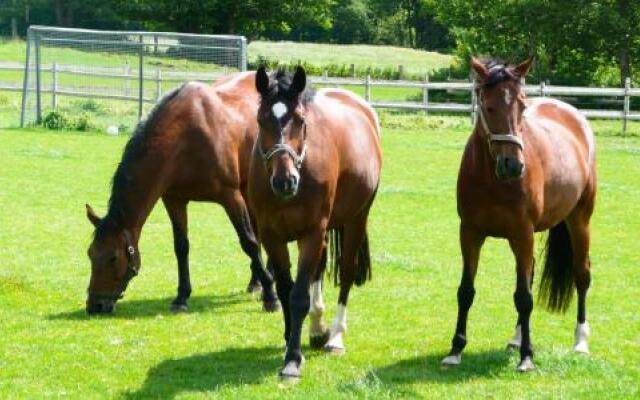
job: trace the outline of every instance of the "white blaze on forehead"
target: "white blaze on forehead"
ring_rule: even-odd
[[[272,112],[276,118],[280,119],[285,116],[288,110],[287,106],[283,103],[281,102],[276,102],[272,107]]]
[[[511,104],[512,100],[512,96],[510,90],[507,88],[505,88],[504,91],[504,99],[506,104],[509,105]]]

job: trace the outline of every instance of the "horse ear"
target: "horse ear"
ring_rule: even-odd
[[[260,66],[256,73],[256,89],[260,94],[264,96],[264,95],[268,94],[269,86],[269,78],[267,74],[264,66]]]
[[[92,208],[89,204],[86,204],[86,213],[87,217],[92,224],[97,228],[100,222],[101,222],[101,218],[97,216],[93,209]]]
[[[487,79],[489,75],[489,72],[484,64],[476,58],[472,56],[470,62],[471,66],[477,74],[482,80]]]
[[[306,85],[306,72],[302,66],[297,66],[292,82],[291,89],[295,95],[300,94],[305,89]]]
[[[515,69],[516,72],[520,78],[524,78],[529,71],[532,65],[534,60],[534,59],[533,55],[526,60],[517,66]]]

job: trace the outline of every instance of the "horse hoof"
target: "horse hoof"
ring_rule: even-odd
[[[523,373],[527,372],[534,371],[536,368],[531,358],[532,357],[526,356],[520,363],[517,367],[515,371]]]
[[[278,312],[281,308],[280,303],[278,299],[275,299],[271,301],[263,301],[263,310],[268,313]]]
[[[249,294],[256,294],[261,292],[262,291],[262,287],[260,283],[258,282],[254,283],[249,283],[249,285],[247,287],[246,292]]]
[[[518,351],[520,349],[520,345],[518,344],[512,343],[508,343],[506,347],[506,350],[509,351]]]
[[[344,347],[340,347],[331,345],[325,345],[323,350],[327,353],[339,356],[341,356],[345,354],[346,350]]]
[[[579,343],[574,346],[573,351],[576,353],[585,355],[589,355],[590,353],[588,345],[586,342],[582,342],[584,343]]]
[[[320,335],[315,336],[311,336],[309,337],[310,347],[314,349],[322,349],[329,340],[330,336],[330,332],[328,329],[327,331]]]
[[[441,366],[445,368],[453,367],[457,366],[461,364],[461,354],[459,353],[457,354],[453,354],[449,355],[442,360],[441,362]]]
[[[186,303],[172,303],[170,306],[170,311],[173,313],[184,313],[188,311],[188,307]]]
[[[279,373],[279,376],[282,381],[285,381],[295,383],[299,382],[301,375],[301,369],[299,364],[295,361],[289,361],[285,366]]]

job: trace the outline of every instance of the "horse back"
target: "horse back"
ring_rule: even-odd
[[[559,100],[547,98],[538,98],[531,101],[523,115],[529,126],[530,134],[537,136],[545,135],[549,141],[553,144],[565,146],[561,143],[572,142],[578,145],[573,147],[578,152],[577,156],[583,158],[592,167],[595,161],[595,142],[593,132],[585,117],[576,109],[572,106]]]
[[[168,192],[176,192],[192,200],[218,201],[222,192],[229,188],[236,189],[246,186],[251,150],[257,132],[256,113],[258,99],[253,90],[244,89],[254,85],[254,73],[242,73],[223,78],[212,85],[193,82],[185,84],[166,109],[163,116],[154,127],[163,140],[172,150],[171,163],[173,167],[168,175]]]
[[[323,132],[318,132],[317,136],[330,136],[326,138],[326,146],[333,147],[337,156],[336,165],[334,210],[332,219],[338,224],[343,218],[347,218],[368,205],[378,186],[382,161],[379,121],[376,113],[364,100],[347,91],[339,89],[323,89],[318,91],[313,101],[319,112],[317,118],[322,118],[322,123],[312,121]],[[317,165],[328,165],[328,160],[322,160]],[[310,146],[309,153],[314,149]]]

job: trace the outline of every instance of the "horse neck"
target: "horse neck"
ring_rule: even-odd
[[[488,142],[486,136],[487,134],[477,124],[472,134],[471,141],[472,151],[470,155],[473,166],[472,171],[483,174],[489,173],[489,176],[493,177],[493,158],[490,152]]]
[[[112,222],[120,231],[129,230],[133,243],[137,245],[142,227],[161,194],[162,188],[162,183],[159,177],[163,175],[163,167],[152,157],[146,156],[128,165],[122,172],[132,179],[126,187],[113,187],[112,197],[119,200],[110,202],[107,218],[113,218]]]

